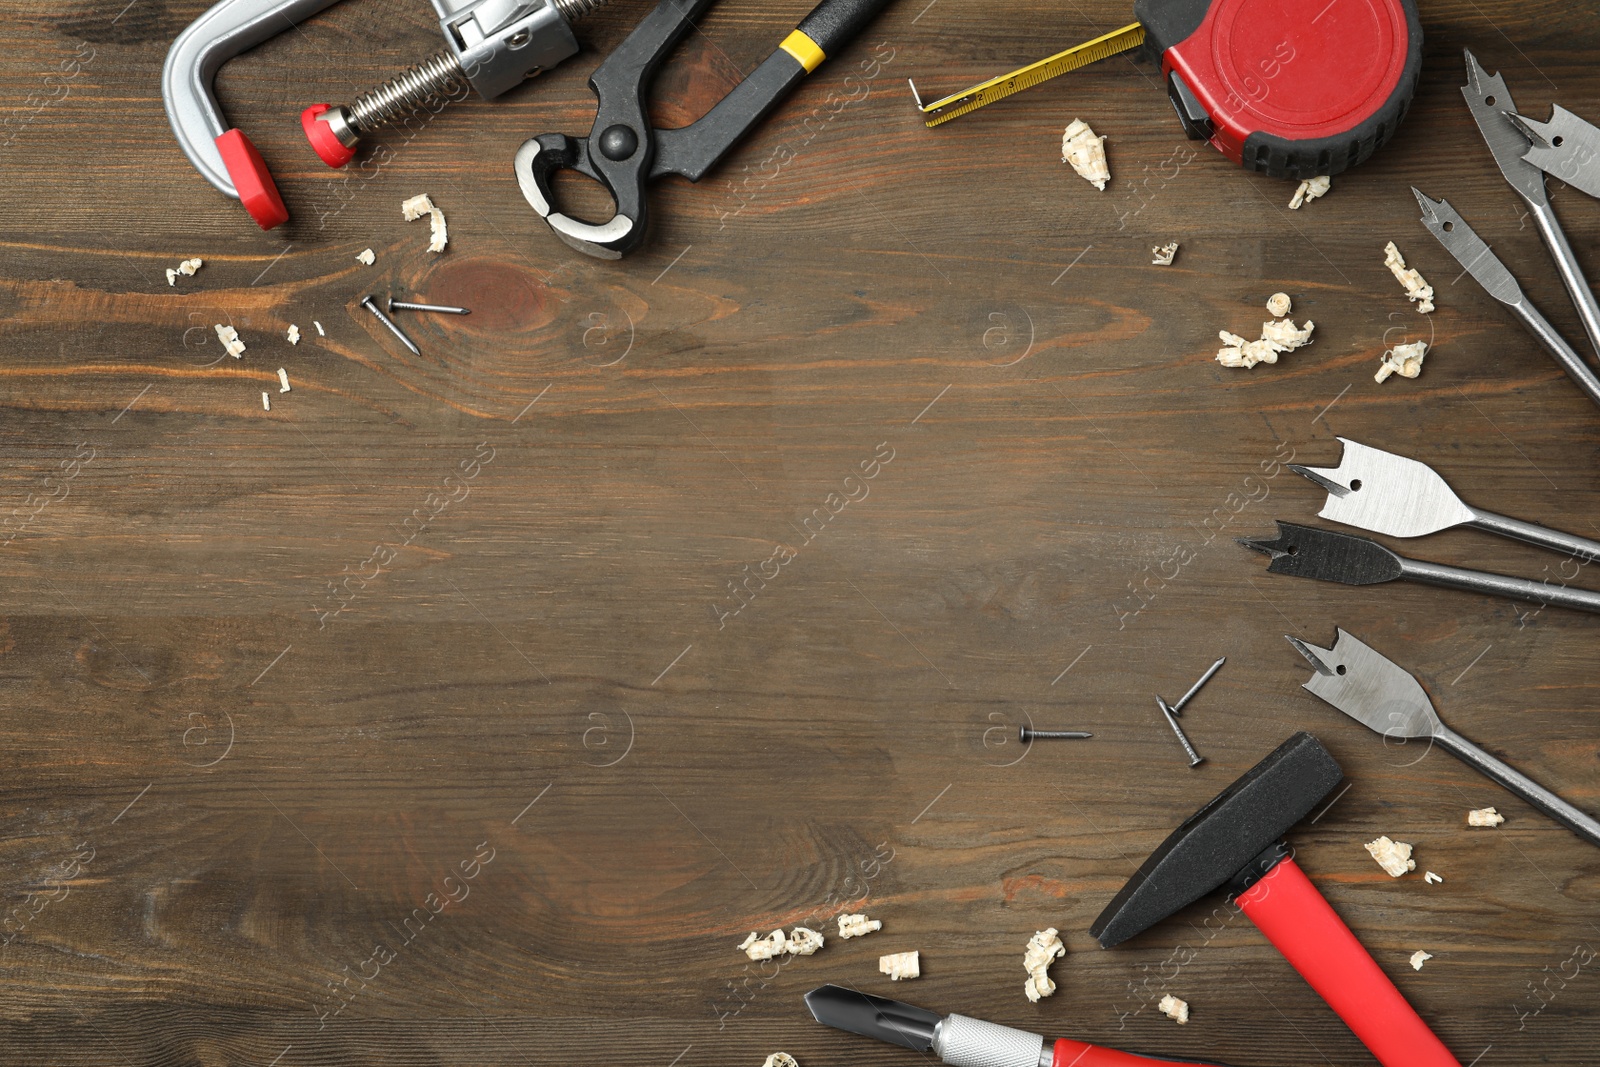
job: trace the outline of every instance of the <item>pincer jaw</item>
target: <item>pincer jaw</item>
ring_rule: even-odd
[[[524,198],[549,225],[557,237],[575,250],[592,257],[607,260],[618,260],[641,243],[642,228],[634,220],[619,212],[604,224],[591,224],[556,210],[550,177],[558,170],[571,169],[586,173],[587,144],[561,134],[546,134],[526,140],[514,156],[514,170]]]

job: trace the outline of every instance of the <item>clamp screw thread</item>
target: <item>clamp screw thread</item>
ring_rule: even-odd
[[[362,136],[378,128],[400,122],[419,108],[438,100],[448,100],[472,84],[458,58],[451,51],[440,51],[355,99],[349,106],[309,108],[302,118],[303,124],[320,117],[327,127],[322,133],[312,134],[313,126],[307,125],[306,130],[318,152],[329,165],[337,167],[348,161],[350,154],[327,144],[318,145],[319,138],[329,134],[346,150],[354,148]],[[609,0],[546,0],[569,24],[604,6]],[[525,30],[518,33],[516,44],[526,44],[529,34]]]
[[[578,20],[604,6],[609,0],[553,0],[554,5],[557,9],[569,22]]]
[[[356,99],[350,106],[350,123],[358,133],[365,133],[399,120],[417,108],[437,98],[448,96],[466,84],[466,76],[455,56],[446,51],[441,51]]]

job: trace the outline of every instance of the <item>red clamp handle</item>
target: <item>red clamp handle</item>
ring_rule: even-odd
[[[1055,1042],[1052,1063],[1052,1067],[1137,1067],[1141,1065],[1162,1064],[1195,1067],[1223,1067],[1206,1061],[1173,1060],[1165,1058],[1152,1058],[1092,1045],[1069,1039],[1062,1039]]]
[[[1236,899],[1242,910],[1385,1067],[1461,1067],[1456,1059],[1417,1014],[1296,863],[1287,857]]]
[[[261,229],[269,230],[288,220],[289,216],[270,173],[258,151],[243,132],[235,128],[227,131],[217,137],[215,142],[242,204]]]

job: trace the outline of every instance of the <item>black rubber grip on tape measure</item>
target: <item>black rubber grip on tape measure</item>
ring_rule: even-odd
[[[1245,141],[1242,163],[1246,168],[1272,177],[1302,180],[1315,176],[1334,176],[1364,161],[1389,140],[1406,114],[1414,92],[1416,74],[1407,70],[1410,88],[1395,102],[1344,135],[1316,140],[1290,141],[1268,134],[1256,132]]]
[[[855,38],[875,16],[888,6],[889,0],[824,0],[799,24],[798,29],[813,41],[827,56],[831,56]]]
[[[1146,35],[1141,52],[1159,68],[1166,49],[1192,36],[1200,27],[1211,6],[1211,0],[1135,0],[1134,17],[1145,27]]]
[[[1364,161],[1391,138],[1406,115],[1420,79],[1422,60],[1423,31],[1414,4],[1405,4],[1408,32],[1407,55],[1397,90],[1383,106],[1361,123],[1342,135],[1320,139],[1290,140],[1258,131],[1246,138],[1240,163],[1248,169],[1274,177],[1302,180],[1315,176],[1334,176]]]

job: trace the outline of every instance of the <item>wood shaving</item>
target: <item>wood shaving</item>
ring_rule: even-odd
[[[288,393],[291,389],[286,370],[287,369],[281,367],[277,370],[280,381],[280,393]]]
[[[271,411],[270,400],[270,396],[267,391],[263,391],[261,395],[264,410]]]
[[[1469,811],[1467,818],[1468,825],[1474,827],[1497,827],[1505,821],[1505,817],[1497,812],[1496,808],[1492,806],[1486,808]]]
[[[762,1067],[799,1067],[797,1060],[787,1052],[777,1052],[768,1056]]]
[[[1408,268],[1403,257],[1394,243],[1390,242],[1385,245],[1385,265],[1405,289],[1409,300],[1418,304],[1417,310],[1422,313],[1432,312],[1435,308],[1433,303],[1434,289],[1426,283],[1418,271]]]
[[[178,275],[193,276],[203,265],[203,260],[197,257],[181,261],[177,268],[168,268],[165,272],[169,286],[175,286]]]
[[[412,221],[426,214],[430,216],[431,235],[428,250],[437,253],[445,250],[448,240],[447,226],[442,211],[435,206],[428,194],[422,193],[403,201],[401,208],[404,221]]]
[[[237,359],[241,357],[246,348],[245,344],[240,340],[236,329],[230,325],[217,324],[213,327],[227,354]]]
[[[1152,265],[1171,265],[1179,248],[1177,241],[1164,245],[1152,247]]]
[[[1216,360],[1225,367],[1251,368],[1260,363],[1276,364],[1279,354],[1295,350],[1311,342],[1314,323],[1308,320],[1303,330],[1290,319],[1262,323],[1262,337],[1255,341],[1247,341],[1242,336],[1223,330],[1218,335],[1225,345],[1217,353]]]
[[[1181,1025],[1187,1023],[1189,1019],[1189,1004],[1185,1001],[1169,994],[1164,996],[1158,1004],[1158,1010],[1162,1011],[1166,1016]]]
[[[1215,359],[1224,366],[1236,368],[1251,368],[1259,363],[1277,363],[1278,349],[1266,340],[1247,341],[1242,337],[1222,330],[1218,335],[1226,344],[1219,350]]]
[[[1270,314],[1277,318],[1282,318],[1290,314],[1292,307],[1291,299],[1286,293],[1278,292],[1269,297],[1266,307]]]
[[[295,324],[291,324],[288,329],[286,336],[288,341],[292,345],[298,345],[300,338],[300,332],[299,327]]]
[[[1410,956],[1410,964],[1414,970],[1420,971],[1427,960],[1433,958],[1432,954],[1419,950]]]
[[[1411,858],[1412,846],[1406,843],[1396,842],[1384,835],[1365,845],[1366,849],[1385,871],[1392,877],[1397,878],[1416,868],[1416,862]]]
[[[1080,119],[1075,119],[1065,129],[1062,142],[1062,161],[1071,165],[1080,176],[1096,186],[1097,190],[1104,191],[1110,176],[1104,149],[1104,137],[1096,136],[1091,128]]]
[[[800,956],[810,956],[823,947],[825,940],[820,932],[806,928],[796,926],[788,937],[786,949],[789,954]]]
[[[356,255],[357,261],[365,265],[372,265],[375,261],[375,253],[371,248],[367,248]]]
[[[436,209],[427,193],[423,193],[409,198],[402,202],[401,208],[404,221],[413,221]]]
[[[1297,210],[1305,204],[1327,194],[1331,188],[1331,179],[1326,176],[1318,176],[1301,182],[1288,205],[1290,210]]]
[[[1394,374],[1413,379],[1419,376],[1428,347],[1426,342],[1418,341],[1413,343],[1396,346],[1384,353],[1381,364],[1375,376],[1375,381],[1381,383]]]
[[[1025,993],[1030,1001],[1036,1003],[1042,998],[1051,996],[1057,987],[1047,974],[1047,969],[1054,960],[1065,955],[1065,947],[1059,938],[1056,927],[1037,932],[1030,938],[1024,956],[1023,965],[1029,976],[1025,985]]]
[[[882,926],[882,922],[878,920],[869,920],[865,914],[847,914],[839,916],[839,936],[844,939],[861,936],[880,930]]]
[[[785,954],[803,956],[810,956],[824,946],[825,940],[821,932],[797,926],[787,937],[780,927],[763,939],[757,932],[751,932],[738,947],[750,960],[758,962],[769,960]]]
[[[894,981],[915,979],[920,976],[920,951],[913,951],[887,955],[880,957],[879,964],[880,973],[887,975]]]
[[[765,961],[786,953],[787,949],[787,939],[781,929],[777,929],[765,938],[761,938],[756,932],[751,932],[745,940],[737,947],[744,952],[750,960],[758,962]]]
[[[1303,329],[1297,327],[1291,318],[1262,323],[1262,339],[1270,342],[1285,352],[1294,350],[1311,342],[1314,323],[1308,321]]]
[[[313,324],[317,331],[319,336],[325,336],[325,333],[319,321],[313,319]]]
[[[1426,871],[1424,879],[1427,884],[1438,884],[1444,881],[1442,877],[1431,871]]]

